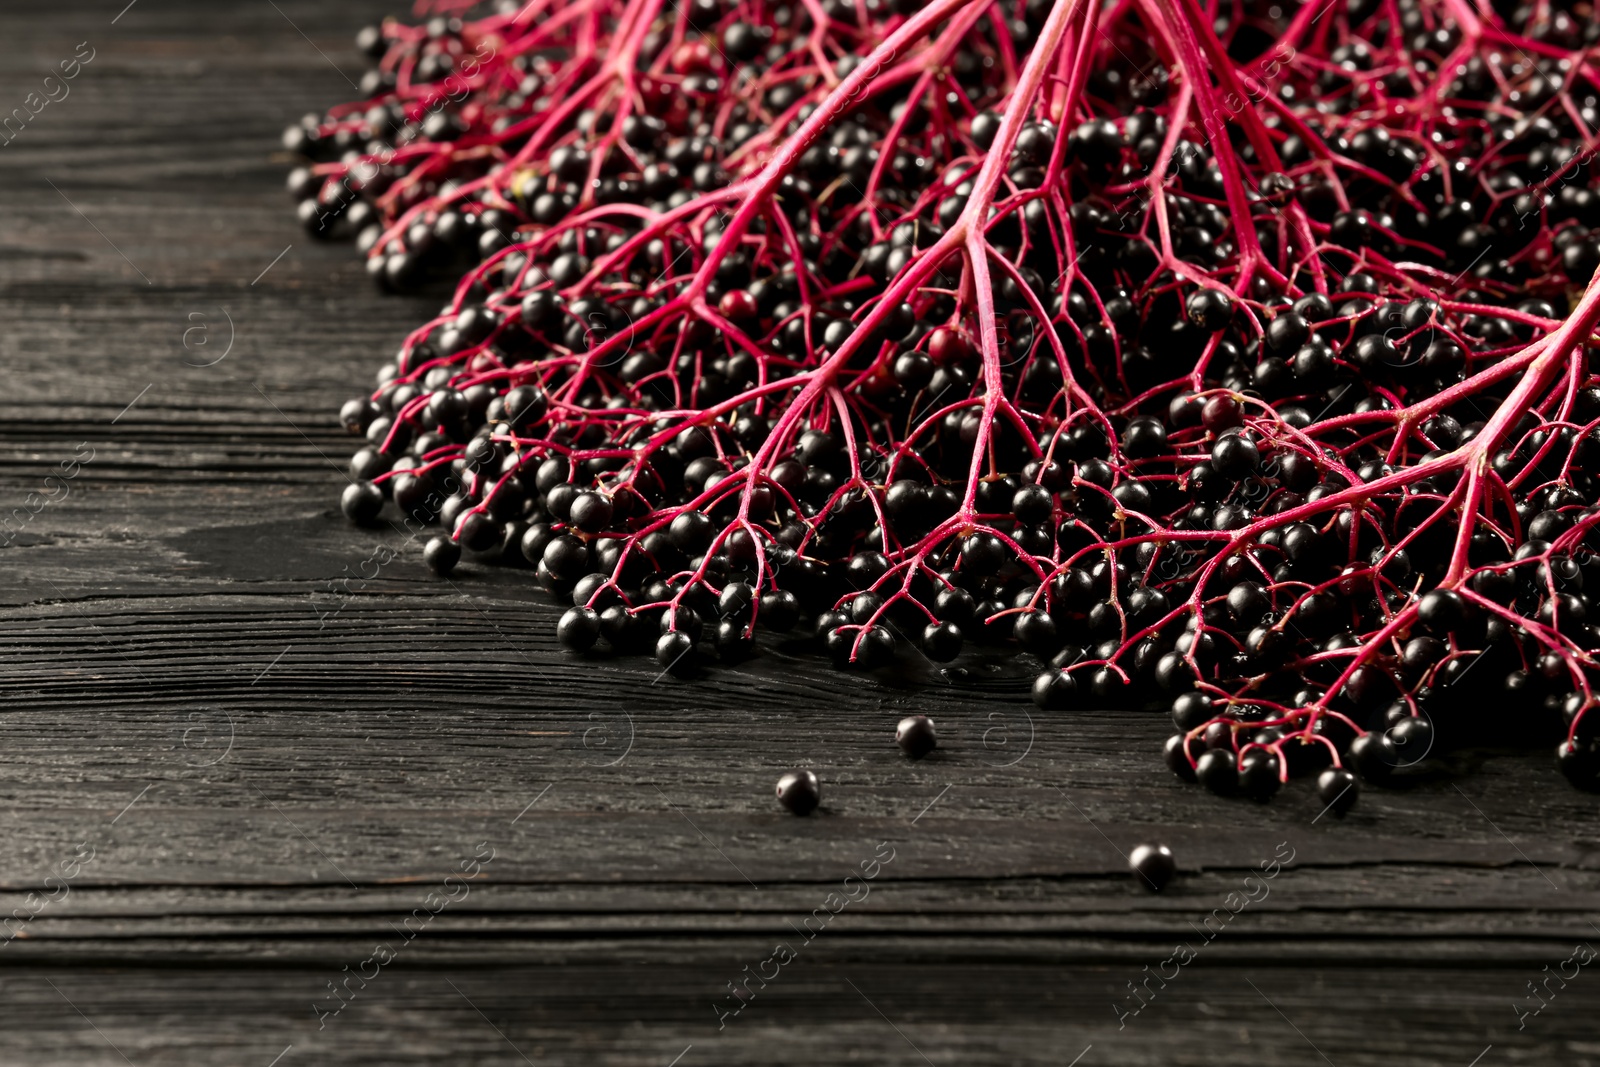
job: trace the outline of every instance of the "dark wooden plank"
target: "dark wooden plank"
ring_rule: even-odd
[[[782,1059],[903,1065],[988,1063],[1065,1065],[1091,1047],[1080,1063],[1198,1065],[1235,1061],[1375,1067],[1402,1061],[1465,1065],[1494,1045],[1483,1061],[1593,1064],[1598,1033],[1579,978],[1519,1033],[1511,1003],[1529,972],[1395,968],[1392,996],[1381,1015],[1352,1010],[1371,998],[1362,973],[1344,968],[1258,966],[1190,974],[1186,968],[1120,1030],[1113,1004],[1139,966],[1073,967],[968,963],[959,986],[926,968],[886,964],[817,939],[735,1015],[721,1016],[713,995],[771,950],[757,945],[719,967],[640,964],[619,989],[615,973],[576,961],[559,969],[419,969],[400,956],[335,1014],[318,1019],[312,1004],[333,1005],[325,985],[341,968],[222,968],[201,974],[165,974],[155,983],[131,983],[117,974],[43,969],[17,972],[2,981],[9,1012],[31,1024],[8,1038],[8,1062],[32,1063],[59,1052],[73,1062],[122,1063],[112,1045],[137,1064],[267,1063],[293,1045],[282,1061],[418,1064],[628,1064],[745,1064]],[[186,1005],[183,1021],[172,1016],[173,1004]],[[1407,1058],[1404,1049],[1426,1050],[1426,1058]]]

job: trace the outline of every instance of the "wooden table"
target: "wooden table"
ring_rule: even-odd
[[[7,12],[0,106],[16,106],[85,41],[94,54],[70,87],[1,149],[0,401],[0,562],[4,908],[0,978],[4,1064],[744,1064],[756,1062],[911,1064],[1580,1064],[1600,1061],[1600,980],[1571,960],[1578,945],[1599,943],[1595,803],[1554,776],[1547,755],[1461,754],[1440,777],[1402,792],[1368,792],[1348,819],[1324,816],[1305,782],[1266,805],[1217,800],[1175,780],[1159,763],[1165,716],[1124,713],[1037,714],[1025,698],[1029,666],[980,664],[899,680],[838,673],[791,648],[684,683],[640,660],[574,659],[554,646],[555,609],[525,571],[465,564],[451,583],[431,578],[404,533],[355,530],[336,511],[350,446],[333,415],[435,303],[375,294],[349,246],[318,245],[292,224],[277,133],[302,112],[347,97],[360,65],[349,40],[383,3],[241,2],[74,0]],[[1124,852],[1139,842],[1168,842],[1184,874],[1160,896],[1141,892],[1125,873]],[[811,765],[824,779],[825,807],[809,820],[786,816],[770,796],[781,771]],[[917,710],[939,721],[941,751],[913,765],[890,742],[895,720]]]

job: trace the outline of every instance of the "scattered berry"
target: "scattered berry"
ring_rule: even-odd
[[[1139,884],[1152,892],[1164,889],[1175,877],[1177,869],[1173,852],[1165,845],[1150,845],[1142,844],[1135,847],[1129,855],[1129,867]]]
[[[818,777],[811,770],[799,770],[786,773],[777,781],[776,794],[779,802],[793,814],[802,816],[810,814],[820,804],[820,783]]]
[[[934,723],[930,717],[922,715],[914,715],[903,718],[898,724],[895,737],[896,743],[905,754],[913,760],[919,760],[931,753],[937,746],[937,741]]]

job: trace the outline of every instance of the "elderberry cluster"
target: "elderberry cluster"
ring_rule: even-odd
[[[842,667],[882,667],[912,655],[947,663],[975,645],[1036,657],[1041,708],[1171,706],[1170,767],[1220,793],[1269,798],[1293,775],[1316,773],[1325,804],[1347,811],[1358,785],[1406,774],[1446,745],[1562,738],[1560,767],[1578,785],[1600,785],[1594,665],[1600,636],[1583,587],[1600,588],[1600,282],[1600,75],[1591,5],[1506,7],[1491,21],[1439,0],[1248,5],[1208,19],[1193,0],[1146,0],[1102,14],[1063,0],[661,4],[581,0],[363,31],[370,97],[293,127],[285,142],[308,158],[289,182],[314,233],[354,234],[381,286],[451,295],[340,416],[366,442],[353,458],[344,512],[366,524],[390,509],[437,530],[425,556],[444,575],[470,554],[530,566],[566,610],[557,637],[571,651],[647,652],[678,675],[754,655],[758,630],[797,635]]]

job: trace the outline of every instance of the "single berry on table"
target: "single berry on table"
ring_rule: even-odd
[[[810,814],[820,804],[820,782],[815,773],[809,770],[799,770],[786,773],[779,778],[776,788],[776,795],[781,805],[793,814],[802,816]]]
[[[1159,892],[1170,884],[1177,872],[1175,857],[1168,846],[1142,844],[1135,847],[1129,854],[1128,860],[1130,869],[1141,886],[1150,891]]]
[[[912,760],[919,760],[931,753],[937,746],[937,739],[933,720],[926,715],[913,715],[901,719],[896,729],[895,740],[900,749]]]

